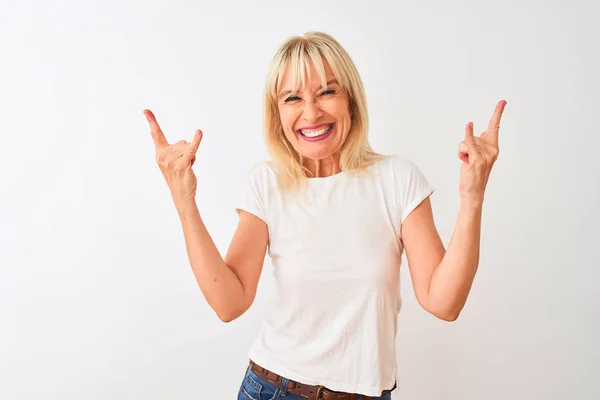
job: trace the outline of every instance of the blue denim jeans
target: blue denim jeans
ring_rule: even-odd
[[[283,389],[278,388],[269,382],[262,379],[248,367],[239,390],[237,400],[306,400],[305,398],[291,394]],[[391,392],[375,399],[379,400],[391,400]],[[280,386],[283,388],[287,387],[288,379],[284,377]]]

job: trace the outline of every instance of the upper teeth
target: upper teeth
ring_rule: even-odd
[[[301,130],[302,134],[308,137],[316,137],[321,135],[328,131],[331,126],[332,125],[328,125],[324,127],[317,130]]]

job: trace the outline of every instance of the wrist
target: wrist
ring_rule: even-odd
[[[473,209],[477,210],[482,208],[484,199],[483,196],[470,196],[466,197],[461,197],[461,207],[463,207],[469,209]]]
[[[191,213],[198,212],[197,204],[196,203],[195,198],[191,197],[182,198],[174,199],[175,206],[180,217],[182,217]]]

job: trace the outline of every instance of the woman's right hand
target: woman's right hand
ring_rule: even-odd
[[[197,130],[191,142],[183,140],[173,144],[168,143],[152,111],[145,109],[144,114],[149,123],[156,152],[156,161],[164,177],[171,192],[174,202],[178,204],[187,200],[194,200],[197,186],[197,180],[192,168],[196,158],[196,153],[199,147],[202,137],[202,132]]]

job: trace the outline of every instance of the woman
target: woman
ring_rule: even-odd
[[[288,39],[275,54],[267,79],[264,99],[266,140],[271,159],[251,171],[238,207],[239,223],[225,258],[221,257],[203,223],[195,203],[196,179],[192,167],[203,133],[198,130],[191,142],[168,144],[152,112],[145,110],[156,148],[157,161],[169,187],[182,224],[190,263],[204,297],[222,321],[229,322],[243,314],[253,302],[267,249],[272,260],[277,291],[273,312],[249,351],[250,360],[237,399],[390,399],[397,382],[395,338],[400,305],[399,270],[402,252],[406,252],[417,300],[424,309],[442,320],[455,321],[466,301],[478,264],[482,204],[489,174],[498,154],[499,121],[506,102],[500,102],[484,135],[474,137],[472,123],[466,125],[465,140],[459,144],[461,203],[453,236],[446,251],[435,227],[429,197],[434,190],[416,166],[404,156],[384,156],[373,151],[368,142],[367,110],[362,82],[351,59],[339,43],[329,35],[314,32]]]

